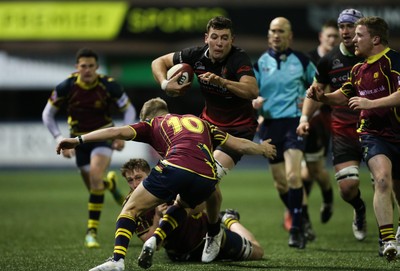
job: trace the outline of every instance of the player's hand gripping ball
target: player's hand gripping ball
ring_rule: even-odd
[[[171,67],[167,72],[167,80],[169,80],[173,77],[179,74],[181,74],[177,81],[178,85],[182,85],[187,83],[191,83],[193,79],[194,73],[193,69],[192,68],[189,64],[185,63],[180,63]],[[186,90],[190,88],[190,85],[187,86],[176,91],[167,92],[168,95],[173,97],[177,96],[181,96],[185,94]]]

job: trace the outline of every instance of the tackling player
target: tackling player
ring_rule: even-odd
[[[162,157],[146,179],[134,190],[122,210],[117,220],[113,259],[92,269],[91,271],[124,270],[125,266],[124,261],[131,237],[138,226],[137,217],[163,203],[175,200],[179,193],[179,198],[168,209],[164,217],[165,221],[156,235],[144,248],[148,252],[142,260],[143,264],[151,260],[152,254],[161,243],[187,216],[187,207],[192,209],[209,198],[214,191],[218,180],[215,160],[212,154],[216,146],[221,145],[243,154],[262,155],[269,158],[275,157],[275,147],[266,140],[260,145],[249,140],[235,137],[224,132],[205,121],[193,115],[184,115],[170,114],[165,101],[160,98],[148,100],[143,106],[140,115],[141,122],[117,128],[113,127],[99,130],[75,138],[63,139],[56,148],[59,155],[62,149],[70,149],[86,142],[94,142],[114,139],[133,140],[150,144]]]

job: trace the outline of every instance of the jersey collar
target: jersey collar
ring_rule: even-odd
[[[84,83],[81,79],[81,77],[79,74],[76,81],[77,86],[78,85],[83,89],[90,89],[97,85],[98,83],[98,76],[96,79],[92,84],[88,84]]]
[[[268,49],[268,54],[270,55],[278,61],[282,61],[285,62],[288,56],[292,53],[292,49],[290,48],[287,49],[281,52],[279,52],[275,51],[271,48]]]
[[[342,41],[339,46],[339,48],[341,52],[344,56],[348,56],[353,57],[355,56],[354,53],[350,52],[343,43]]]
[[[378,60],[390,50],[390,48],[388,47],[379,53],[375,55],[371,56],[368,57],[366,61],[369,64],[371,64],[377,61]]]

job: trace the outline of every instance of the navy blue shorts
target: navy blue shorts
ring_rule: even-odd
[[[195,173],[168,165],[162,165],[162,172],[157,171],[156,169],[152,169],[150,174],[143,182],[144,187],[152,194],[158,198],[162,199],[166,202],[174,201],[177,195],[179,194],[182,200],[192,208],[193,208],[208,199],[215,189],[215,185],[219,182],[214,180],[203,177]]]
[[[269,159],[269,164],[274,164],[279,163],[284,161],[284,152],[289,149],[298,149],[304,152],[305,146],[305,141],[302,137],[297,135],[296,130],[299,123],[299,118],[285,118],[281,119],[265,119],[260,128],[260,137],[262,140],[271,139],[270,143],[276,146],[277,154],[276,159]]]
[[[222,245],[219,253],[216,260],[227,260],[238,261],[243,260],[243,250],[248,246],[252,246],[251,242],[240,236],[240,235],[225,228],[224,230],[225,236],[222,241]],[[205,242],[204,238],[195,249],[185,254],[178,254],[171,251],[166,251],[169,258],[173,261],[184,262],[200,262],[201,260]]]
[[[399,164],[400,156],[400,144],[392,143],[394,142],[389,142],[377,136],[371,135],[360,135],[363,152],[363,157],[368,166],[368,161],[374,156],[381,154],[385,155],[391,161],[392,165],[392,178],[396,180],[400,180],[400,168]]]
[[[86,143],[79,145],[75,148],[76,162],[76,166],[81,167],[90,164],[92,150],[98,147],[106,147],[111,149],[112,147],[112,141],[107,141],[105,142],[94,142]]]

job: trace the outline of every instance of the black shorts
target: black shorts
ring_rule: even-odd
[[[309,154],[317,153],[324,149],[324,155],[325,157],[329,148],[331,132],[330,131],[330,117],[328,112],[328,114],[320,112],[320,113],[312,117],[309,123],[310,127],[309,134],[306,138],[305,153]]]
[[[76,165],[79,167],[85,166],[90,164],[91,156],[92,151],[96,148],[100,147],[104,147],[112,149],[112,143],[111,141],[108,141],[104,142],[94,142],[86,143],[78,145],[75,149],[76,161]]]
[[[400,180],[400,169],[399,165],[400,159],[400,144],[398,143],[389,142],[377,136],[371,135],[360,135],[363,152],[363,158],[368,166],[369,160],[373,157],[380,154],[384,155],[391,161],[392,165],[392,178],[396,180]]]
[[[209,196],[215,191],[215,186],[219,181],[203,177],[195,173],[168,165],[160,164],[156,167],[161,169],[161,172],[153,168],[150,174],[143,182],[144,187],[152,194],[158,198],[168,202],[175,200],[176,196],[179,194],[182,200],[192,208],[193,208],[209,198]]]
[[[236,127],[228,128],[220,127],[220,129],[236,137],[243,138],[250,140],[253,140],[255,135],[256,131],[255,127],[244,126],[242,127]],[[240,160],[243,155],[237,152],[227,148],[225,148],[222,146],[218,146],[216,149],[221,151],[225,153],[230,156],[233,160],[236,165]]]
[[[271,139],[270,143],[276,146],[277,155],[275,159],[269,159],[269,164],[274,164],[279,163],[284,161],[284,152],[289,149],[298,149],[304,152],[305,145],[305,141],[302,137],[297,135],[296,130],[299,122],[299,118],[285,118],[281,119],[265,119],[260,128],[260,137],[262,140]]]
[[[332,146],[333,164],[335,165],[350,161],[357,161],[362,162],[362,153],[361,144],[358,138],[346,137],[338,135],[332,134]]]

